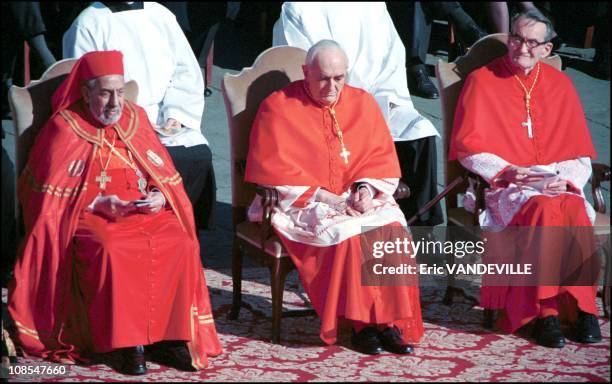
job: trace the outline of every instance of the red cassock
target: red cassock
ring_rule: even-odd
[[[379,179],[400,177],[400,170],[391,136],[380,110],[373,97],[361,89],[345,86],[335,106],[335,112],[347,150],[351,152],[347,165],[339,154],[342,149],[334,130],[329,110],[315,103],[306,93],[303,81],[297,81],[271,95],[261,103],[251,133],[245,181],[265,185],[310,186],[309,195],[317,186],[339,195],[348,190],[353,182],[363,178]],[[404,342],[417,342],[423,334],[418,285],[405,286],[366,286],[362,284],[360,236],[353,236],[337,244],[321,247],[292,241],[278,234],[297,268],[305,290],[321,320],[320,338],[329,345],[335,342],[339,318],[372,324],[395,324],[401,329]],[[399,223],[390,223],[387,227],[396,227]],[[297,205],[302,204],[304,199],[298,199]],[[398,233],[390,229],[387,233]]]
[[[569,77],[549,65],[540,62],[540,74],[531,96],[531,115],[533,127],[533,139],[529,139],[527,130],[522,124],[526,119],[525,94],[504,56],[473,72],[467,77],[457,105],[451,139],[449,160],[455,160],[479,153],[492,153],[514,165],[521,166],[543,165],[583,157],[595,158],[595,152],[578,95]],[[575,318],[577,308],[590,313],[597,314],[595,303],[596,286],[556,286],[498,287],[483,287],[481,291],[481,305],[486,308],[505,309],[497,325],[502,329],[511,333],[541,313],[545,309],[559,307],[561,316]],[[556,196],[538,196],[530,198],[513,218],[509,226],[554,227],[583,227],[592,225],[586,213],[583,197],[575,195],[563,194]],[[537,67],[528,74],[517,74],[528,90],[536,77]]]
[[[22,254],[15,265],[15,277],[9,288],[9,310],[17,326],[19,341],[25,352],[64,362],[84,361],[90,353],[167,340],[185,340],[191,353],[193,367],[204,368],[207,364],[207,357],[221,354],[221,348],[214,325],[207,287],[200,259],[199,245],[190,203],[170,157],[159,141],[143,109],[126,100],[121,119],[112,126],[102,127],[91,119],[86,108],[79,102],[55,114],[40,132],[31,151],[28,163],[20,178],[18,187],[26,231]],[[148,183],[148,190],[157,187],[166,197],[166,208],[155,214],[132,214],[113,221],[92,213],[87,207],[100,192],[127,200],[141,199],[136,172],[115,154],[107,164],[110,152],[107,145],[100,150],[104,138],[115,145],[118,152],[140,170]],[[111,178],[103,192],[97,178],[103,168]]]

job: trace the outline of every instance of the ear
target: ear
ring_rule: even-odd
[[[304,76],[306,79],[308,72],[308,66],[304,64],[303,66],[302,64],[302,68]]]
[[[553,42],[549,42],[545,44],[542,51],[542,55],[541,58],[543,59],[547,57],[551,54],[553,46]]]
[[[81,88],[81,93],[84,100],[88,105],[90,97],[89,93],[89,90],[86,85],[83,85]]]

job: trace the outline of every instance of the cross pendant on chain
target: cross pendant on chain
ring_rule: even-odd
[[[344,158],[345,165],[346,164],[348,164],[348,158],[350,154],[350,153],[347,149],[343,147],[341,153],[340,151],[340,156]]]
[[[99,184],[100,189],[105,190],[106,186],[106,183],[111,181],[112,179],[113,178],[109,176],[105,173],[107,172],[103,170],[100,174],[100,175],[96,177],[95,181],[100,183]]]
[[[533,139],[532,122],[531,117],[529,113],[527,116],[527,121],[521,123],[522,126],[527,128],[528,136],[529,139]]]

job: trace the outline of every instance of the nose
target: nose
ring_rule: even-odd
[[[109,99],[109,106],[113,107],[118,105],[118,98],[119,96],[117,91],[116,90],[112,92],[111,95]]]
[[[529,51],[529,47],[528,49],[527,42],[525,40],[521,40],[520,44],[519,45],[519,51],[522,53],[528,53]]]

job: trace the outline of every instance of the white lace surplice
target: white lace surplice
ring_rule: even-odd
[[[277,231],[290,240],[314,246],[328,246],[337,244],[353,236],[358,235],[368,230],[395,222],[406,226],[404,215],[398,207],[392,196],[398,184],[398,179],[372,179],[365,178],[354,182],[366,182],[376,190],[376,194],[373,200],[375,209],[367,214],[355,217],[342,214],[326,203],[314,201],[314,193],[304,208],[291,205],[311,187],[306,186],[275,186],[279,193],[279,206],[274,208],[272,219],[272,224]],[[263,210],[260,197],[256,196],[248,211],[249,221],[261,222]],[[341,196],[345,198],[350,194],[348,190]]]
[[[536,188],[524,185],[520,186],[511,183],[507,188],[486,188],[485,193],[485,201],[486,209],[480,214],[479,221],[481,226],[485,226],[492,230],[500,230],[507,226],[522,206],[532,197],[541,195],[554,197],[560,193],[544,192]],[[576,194],[583,197],[587,214],[593,224],[595,219],[595,211],[588,201],[584,197],[583,189],[588,181],[592,171],[590,159],[586,157],[553,163],[544,165],[558,172],[559,178],[567,181],[572,187],[566,193]],[[507,167],[513,165],[498,156],[490,153],[481,153],[459,159],[460,163],[467,169],[481,176],[489,183]],[[463,203],[465,208],[471,212],[475,206],[475,195],[473,190],[467,189]]]

